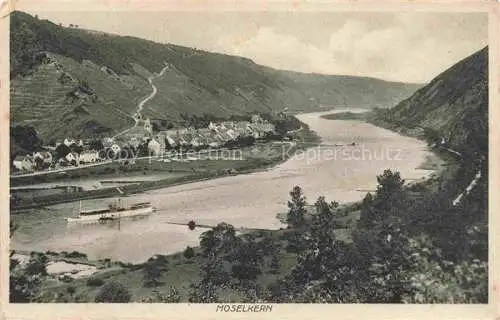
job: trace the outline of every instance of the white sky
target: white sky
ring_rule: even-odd
[[[376,77],[388,80],[425,83],[455,63],[487,45],[488,33],[487,13],[430,13],[426,12],[406,13],[376,12],[306,12],[280,11],[261,12],[249,11],[206,12],[194,11],[104,11],[81,11],[77,12],[49,10],[45,7],[40,6],[26,11],[57,23],[76,24],[80,27],[149,39],[154,41],[182,45],[210,51],[239,55],[250,58],[257,63],[281,69],[328,74],[344,74]]]

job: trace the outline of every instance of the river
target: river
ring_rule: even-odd
[[[190,231],[186,226],[171,225],[166,222],[187,222],[193,220],[200,224],[213,225],[223,221],[238,227],[278,228],[282,225],[276,218],[276,213],[286,211],[289,191],[296,185],[302,187],[309,202],[313,203],[319,195],[324,195],[328,201],[350,202],[362,199],[368,190],[376,187],[376,176],[386,169],[398,170],[404,179],[418,179],[429,175],[432,171],[416,169],[430,153],[423,142],[360,121],[328,120],[319,117],[330,112],[300,114],[298,118],[309,125],[322,139],[321,145],[295,155],[285,162],[271,169],[255,173],[226,177],[150,191],[128,197],[124,202],[151,201],[159,210],[153,216],[133,221],[122,221],[119,229],[116,224],[67,227],[64,217],[73,216],[79,207],[79,203],[69,203],[51,206],[43,209],[34,209],[11,217],[20,226],[12,239],[12,248],[26,250],[78,251],[86,253],[93,259],[111,258],[129,262],[141,262],[155,254],[167,254],[182,250],[189,246],[198,246],[200,234],[205,230]],[[82,202],[85,209],[106,206],[111,199],[97,199]],[[344,146],[353,142],[356,146]]]

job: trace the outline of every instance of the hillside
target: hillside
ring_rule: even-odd
[[[204,51],[168,44],[162,44],[131,37],[118,36],[75,28],[66,28],[46,20],[40,20],[22,12],[14,12],[11,16],[10,62],[11,68],[11,121],[13,125],[29,125],[35,127],[40,137],[44,140],[69,136],[84,136],[115,133],[133,124],[132,116],[139,101],[152,91],[146,79],[168,65],[165,75],[154,80],[159,92],[144,108],[143,116],[165,121],[174,126],[182,126],[183,116],[208,114],[222,118],[256,112],[273,113],[288,107],[290,111],[309,111],[320,110],[322,106],[348,105],[355,107],[389,107],[412,94],[420,85],[389,82],[371,78],[306,74],[278,70],[258,65],[249,59]]]
[[[477,157],[477,153],[486,157],[488,146],[488,48],[486,47],[457,63],[439,75],[409,98],[403,101],[393,108],[378,112],[374,121],[390,123],[400,129],[423,128],[436,134],[443,138],[446,145],[458,151],[471,157]]]
[[[431,144],[435,146],[434,150],[457,159],[456,163],[451,163],[439,178],[440,184],[435,201],[424,206],[425,215],[420,213],[412,218],[411,225],[417,226],[421,224],[430,233],[434,233],[440,245],[456,252],[472,252],[483,260],[487,260],[488,218],[488,69],[488,46],[462,60],[440,74],[427,85],[410,97],[391,109],[373,112],[370,121],[386,127],[411,134],[418,133]],[[439,199],[444,199],[444,211]]]

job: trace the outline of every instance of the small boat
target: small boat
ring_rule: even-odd
[[[155,211],[155,209],[150,202],[146,202],[136,203],[126,207],[121,204],[120,198],[116,203],[110,204],[107,208],[83,211],[81,208],[81,201],[80,204],[80,210],[77,217],[69,217],[65,219],[69,223],[77,222],[84,223],[97,222],[101,222],[109,220],[115,220],[128,217],[145,216],[149,215]]]

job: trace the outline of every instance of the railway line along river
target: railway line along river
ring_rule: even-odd
[[[271,169],[259,172],[226,177],[150,191],[125,198],[125,202],[151,201],[159,211],[147,218],[121,221],[119,228],[113,224],[82,226],[69,226],[63,218],[75,215],[80,203],[68,203],[30,210],[10,217],[19,227],[11,240],[11,249],[43,251],[77,251],[85,253],[92,259],[108,258],[129,262],[141,262],[156,254],[167,254],[182,250],[189,246],[197,246],[203,229],[189,230],[186,226],[167,224],[171,221],[186,223],[193,219],[197,224],[214,225],[223,221],[238,227],[246,227],[278,229],[282,225],[276,218],[276,214],[287,210],[288,193],[296,184],[302,188],[309,202],[313,203],[319,195],[324,195],[328,201],[350,202],[362,199],[368,190],[376,188],[376,176],[388,169],[399,171],[404,179],[417,179],[430,175],[433,171],[417,169],[430,154],[424,142],[359,121],[329,120],[319,117],[330,112],[300,114],[298,118],[309,125],[322,139],[322,144],[297,154],[285,162]],[[83,200],[83,208],[87,209],[106,206],[112,199]],[[355,112],[360,110],[337,110]]]

